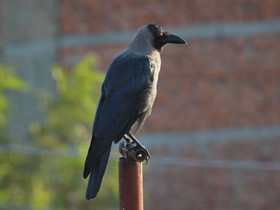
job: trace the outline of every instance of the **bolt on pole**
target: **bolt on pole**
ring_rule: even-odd
[[[142,162],[146,159],[146,155],[145,151],[141,148],[131,143],[122,142],[120,144],[119,151],[123,157],[119,158],[119,200],[120,210],[143,210],[143,181],[142,166]]]

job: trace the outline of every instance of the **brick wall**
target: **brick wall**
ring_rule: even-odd
[[[166,132],[222,129],[230,127],[241,128],[256,126],[270,126],[280,123],[280,35],[279,31],[266,32],[266,25],[263,33],[247,34],[252,29],[249,27],[236,32],[233,24],[238,23],[266,23],[280,20],[280,0],[274,0],[265,1],[257,0],[220,1],[181,0],[175,1],[166,0],[140,1],[94,1],[60,0],[58,20],[60,36],[80,36],[98,33],[108,33],[113,35],[122,31],[133,31],[142,25],[149,23],[157,23],[170,28],[184,28],[193,27],[204,28],[207,23],[215,23],[233,26],[230,37],[218,32],[218,35],[193,37],[186,34],[189,46],[167,46],[162,55],[162,66],[158,89],[158,95],[151,115],[144,127],[142,133]],[[280,190],[279,170],[270,170],[222,167],[190,166],[166,165],[161,166],[151,163],[147,168],[145,177],[146,209],[280,209],[279,198]],[[203,160],[225,160],[233,161],[238,160],[240,166],[250,160],[262,164],[268,161],[277,162],[280,158],[277,151],[280,147],[279,138],[263,138],[262,140],[246,139],[237,142],[233,137],[224,143],[218,142],[194,144],[186,143],[181,145],[171,153],[163,146],[158,145],[156,150],[152,150],[152,155],[164,155]],[[79,57],[87,53],[94,53],[99,56],[102,68],[106,70],[113,58],[121,52],[127,46],[127,42],[87,45],[64,47],[59,48],[60,61],[64,62],[69,58]]]
[[[254,139],[246,139],[239,141],[233,140],[224,142],[212,141],[204,143],[189,142],[172,151],[169,147],[164,147],[151,151],[154,157],[161,155],[175,157],[181,156],[186,162],[186,166],[176,159],[172,162],[164,162],[148,165],[145,174],[146,205],[147,209],[176,210],[191,209],[205,209],[210,210],[225,209],[229,210],[242,209],[268,209],[275,210],[279,209],[280,204],[279,200],[280,178],[279,163],[276,168],[274,163],[280,161],[278,153],[279,147],[279,139],[263,139],[256,142]]]
[[[86,0],[82,1],[72,0],[59,0],[61,6],[60,9],[59,21],[61,26],[61,32],[64,34],[80,34],[89,32],[112,31],[134,29],[142,25],[153,22],[167,26],[177,26],[204,22],[217,21],[227,22],[234,21],[239,21],[272,20],[279,16],[279,11],[280,3],[276,0],[263,1],[259,0],[240,0],[236,1],[228,0],[215,0],[211,1],[195,0],[186,1],[184,0],[176,0],[176,2],[169,0],[154,0],[150,1],[146,0],[142,1],[138,0],[128,1],[109,0],[101,1],[96,1]]]
[[[167,46],[162,56],[162,70],[160,75],[159,90],[153,113],[143,130],[145,132],[186,130],[225,127],[270,124],[280,122],[280,115],[274,115],[280,111],[279,86],[279,65],[277,59],[280,55],[280,49],[279,33],[246,37],[239,36],[231,38],[218,37],[210,39],[192,39],[187,47],[183,46]],[[269,1],[263,4],[259,1],[213,1],[209,2],[195,1],[175,1],[158,1],[146,2],[134,1],[127,3],[120,1],[110,1],[106,4],[100,4],[94,1],[61,1],[59,18],[61,34],[66,35],[74,35],[87,33],[115,31],[131,29],[135,29],[139,26],[151,22],[158,22],[166,26],[176,27],[184,25],[214,21],[222,21],[226,23],[232,21],[246,21],[269,20],[277,18],[280,6],[279,1]],[[113,58],[123,50],[127,44],[113,44],[115,45],[87,46],[82,46],[69,49],[60,49],[61,57],[73,55],[82,55],[88,52],[95,52],[100,58],[104,69],[107,69]],[[169,123],[172,118],[176,119]]]

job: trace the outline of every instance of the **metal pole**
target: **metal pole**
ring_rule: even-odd
[[[120,153],[124,156],[119,159],[119,198],[120,210],[143,210],[143,182],[142,167],[142,163],[146,158],[146,153],[140,148],[133,144],[129,143],[120,143]]]

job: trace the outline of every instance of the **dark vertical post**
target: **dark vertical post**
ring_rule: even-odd
[[[140,162],[134,162],[127,160],[123,158],[119,158],[119,192],[120,206],[120,210],[143,210],[143,186],[142,167],[142,163]]]
[[[142,161],[146,159],[146,154],[143,149],[138,147],[133,144],[127,143],[120,143],[120,153],[124,156],[119,159],[119,196],[120,210],[143,210],[143,184],[142,165]]]

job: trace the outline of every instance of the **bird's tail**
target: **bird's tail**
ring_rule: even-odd
[[[105,172],[108,161],[111,148],[111,145],[110,145],[103,154],[98,163],[94,166],[92,171],[91,171],[88,183],[86,194],[86,199],[91,199],[95,198],[100,188],[101,183]]]

